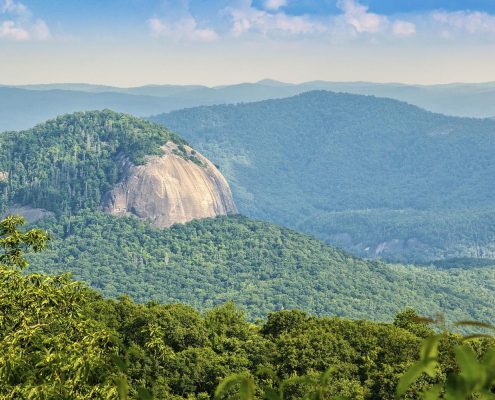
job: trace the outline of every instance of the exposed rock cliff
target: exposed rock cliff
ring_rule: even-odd
[[[28,223],[33,223],[38,221],[42,219],[54,216],[54,213],[40,208],[34,208],[29,206],[25,206],[17,204],[11,206],[8,210],[1,215],[0,218],[4,218],[8,215],[19,215],[23,216]]]
[[[124,178],[111,192],[106,195],[102,204],[104,211],[114,215],[126,215],[131,214],[143,219],[149,220],[156,227],[167,227],[175,223],[183,223],[195,219],[211,217],[219,215],[232,214],[237,212],[228,183],[215,166],[205,157],[184,145],[180,150],[175,143],[169,142],[163,147],[164,155],[148,157],[145,165],[136,166],[125,160],[122,165],[125,170]]]

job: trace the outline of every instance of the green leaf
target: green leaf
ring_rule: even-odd
[[[118,393],[119,399],[120,400],[127,400],[128,398],[128,394],[129,388],[126,377],[124,376],[118,376],[115,381]]]
[[[226,378],[220,383],[215,392],[214,399],[220,399],[237,386],[239,386],[239,394],[241,400],[250,400],[254,399],[255,388],[253,380],[251,378],[241,374],[235,374],[237,375],[232,375]]]
[[[442,390],[442,386],[441,384],[437,384],[433,386],[429,389],[430,390],[425,391],[422,396],[423,400],[436,400],[440,399],[441,394]]]
[[[401,396],[406,393],[410,386],[423,374],[424,370],[424,363],[420,361],[409,367],[406,371],[402,376],[397,387],[396,394],[397,398]]]
[[[141,387],[137,389],[137,396],[138,400],[153,400],[153,396],[151,392],[145,388]]]
[[[263,397],[266,400],[282,400],[282,397],[275,389],[271,388],[266,388],[264,392]]]
[[[456,346],[455,351],[456,360],[460,369],[461,369],[461,373],[467,384],[473,386],[482,380],[482,368],[478,361],[474,352],[470,347],[466,346]]]
[[[438,355],[438,348],[441,338],[442,340],[442,335],[437,335],[426,338],[423,342],[420,353],[420,359],[423,360],[433,359],[437,357]]]

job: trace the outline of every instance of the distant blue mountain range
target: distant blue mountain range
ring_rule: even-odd
[[[495,83],[435,85],[431,86],[409,85],[390,83],[385,84],[361,82],[342,83],[319,81],[291,84],[270,80],[264,80],[259,82],[213,87],[194,85],[153,85],[131,88],[119,88],[110,86],[72,83],[16,86],[0,86],[0,131],[24,129],[50,118],[66,113],[107,108],[140,116],[146,116],[195,106],[251,102],[269,99],[288,97],[312,90],[325,90],[387,97],[407,102],[427,110],[455,116],[482,117],[495,117]]]

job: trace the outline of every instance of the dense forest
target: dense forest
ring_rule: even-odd
[[[461,266],[465,259],[456,253],[455,269],[446,265],[417,267],[365,261],[333,248],[311,237],[267,223],[236,216],[197,221],[163,230],[153,228],[146,222],[131,218],[115,218],[99,211],[101,198],[120,178],[123,158],[137,164],[144,162],[146,155],[160,154],[160,146],[170,139],[182,145],[183,140],[160,126],[110,111],[66,115],[26,131],[1,135],[0,162],[3,211],[13,204],[44,208],[51,211],[53,217],[34,223],[50,233],[53,239],[45,253],[31,255],[31,271],[50,273],[72,272],[74,277],[87,283],[108,298],[126,294],[136,301],[182,302],[202,311],[231,300],[244,310],[248,319],[264,318],[270,311],[297,308],[320,316],[331,315],[389,321],[402,309],[412,305],[421,313],[447,312],[453,319],[473,318],[485,321],[493,319],[495,275],[491,265],[477,266],[476,258],[469,260],[472,271]],[[377,236],[381,227],[395,237],[393,218],[386,214],[373,219],[368,227]],[[433,239],[451,227],[438,223],[429,236]],[[353,218],[341,218],[339,223],[352,229]],[[484,213],[476,217],[479,224],[488,219]],[[472,227],[479,236],[484,232],[478,227]],[[322,216],[318,222],[325,227],[326,220]],[[448,238],[457,241],[454,230]],[[399,212],[394,221],[403,217]]]
[[[318,232],[318,237],[327,242],[350,251],[354,254],[366,257],[380,256],[402,262],[427,263],[440,264],[447,266],[454,265],[454,259],[471,259],[465,266],[495,265],[495,209],[483,209],[441,210],[393,210],[379,209],[321,213],[317,218],[309,218],[297,225],[297,230],[304,232]]]
[[[330,317],[318,318],[296,310],[275,312],[253,325],[233,304],[228,303],[201,313],[182,304],[134,303],[127,296],[116,300],[106,300],[82,284],[71,281],[67,275],[21,274],[27,263],[22,254],[29,248],[40,252],[46,245],[47,237],[42,230],[21,231],[22,218],[10,217],[0,222],[0,309],[0,394],[2,398],[70,399],[154,399],[209,399],[223,391],[233,395],[229,380],[241,378],[265,388],[265,393],[283,392],[283,399],[301,399],[316,380],[325,386],[318,399],[395,399],[395,393],[404,393],[406,399],[417,399],[424,390],[439,391],[444,384],[464,393],[489,391],[495,377],[489,372],[495,361],[491,348],[495,343],[494,339],[482,337],[465,342],[461,335],[448,333],[438,336],[412,309],[398,313],[392,323],[379,323]],[[468,365],[471,375],[455,375],[460,367]],[[251,395],[244,390],[243,398],[261,398],[261,393]],[[325,372],[324,380],[318,376]]]
[[[47,250],[31,257],[31,271],[50,273],[71,272],[76,279],[84,281],[108,297],[126,294],[138,301],[183,302],[201,310],[232,300],[244,310],[249,318],[264,317],[269,311],[298,308],[317,315],[332,315],[390,321],[397,312],[409,306],[414,306],[419,312],[433,316],[437,312],[444,312],[454,319],[476,319],[486,321],[495,319],[494,303],[495,274],[493,267],[444,269],[428,266],[422,267],[387,264],[363,260],[331,247],[311,237],[268,223],[237,216],[192,221],[184,225],[176,225],[168,229],[157,229],[135,218],[118,218],[99,212],[83,211],[74,215],[40,221],[36,225],[48,231],[53,238]]]
[[[456,118],[428,112],[396,100],[319,91],[306,93],[290,98],[253,103],[192,108],[161,115],[152,118],[180,134],[219,166],[231,184],[240,213],[257,218],[265,219],[312,234],[364,256],[377,256],[400,261],[426,261],[451,257],[495,257],[493,246],[493,224],[479,217],[473,230],[472,213],[484,213],[492,218],[494,207],[495,164],[492,155],[495,149],[495,122],[487,119]]]

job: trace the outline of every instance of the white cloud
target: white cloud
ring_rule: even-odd
[[[52,36],[50,30],[47,25],[45,21],[38,19],[35,23],[33,27],[33,29],[34,37],[38,40],[44,41],[45,40],[49,40]]]
[[[2,5],[0,8],[2,13],[6,13],[18,15],[25,15],[29,13],[28,8],[23,4],[19,2],[17,2],[13,0],[4,0]]]
[[[177,40],[185,40],[205,42],[212,42],[218,39],[218,35],[215,30],[208,28],[199,28],[196,19],[192,15],[181,19],[175,22],[168,22],[155,17],[148,20],[148,24],[153,35],[159,37],[168,37]]]
[[[405,37],[415,35],[416,33],[416,27],[414,23],[409,22],[401,20],[398,20],[393,23],[392,28],[393,35]]]
[[[484,12],[474,11],[460,11],[454,12],[436,11],[432,13],[432,18],[435,23],[442,25],[442,35],[445,37],[450,37],[453,33],[463,32],[471,34],[484,33],[495,33],[495,16]]]
[[[337,5],[343,12],[343,16],[346,22],[350,25],[359,33],[376,33],[384,30],[388,26],[389,22],[388,18],[385,16],[369,12],[367,7],[353,0],[338,0]]]
[[[29,32],[18,26],[17,26],[15,22],[10,20],[0,22],[0,39],[4,39],[16,41],[26,41],[30,39],[30,35]]]
[[[3,0],[0,6],[0,39],[15,41],[20,41],[37,40],[42,41],[50,39],[52,36],[49,28],[45,21],[38,19],[34,21],[28,8],[20,2],[13,0]],[[1,20],[1,14],[5,15],[5,19]]]
[[[273,10],[277,10],[288,5],[287,0],[266,0],[264,4],[264,6],[266,9]]]
[[[224,11],[230,16],[232,24],[232,32],[235,36],[239,36],[250,31],[260,33],[264,35],[278,34],[293,35],[300,35],[326,32],[327,28],[321,23],[313,20],[307,16],[297,16],[289,15],[279,11],[272,13],[253,7],[251,1],[244,1],[240,7],[234,8],[228,8]],[[282,3],[278,0],[277,4]]]

